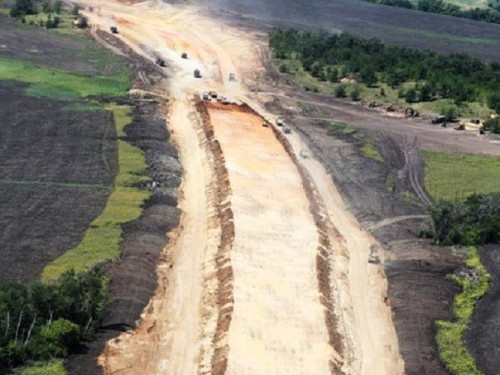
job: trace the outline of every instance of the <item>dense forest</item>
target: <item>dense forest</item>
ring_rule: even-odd
[[[4,374],[9,372],[13,368],[25,365],[33,361],[51,360],[57,358],[63,358],[77,349],[82,341],[90,340],[102,321],[104,308],[108,300],[108,288],[107,281],[97,268],[80,274],[70,271],[62,275],[58,281],[50,284],[38,282],[30,284],[14,283],[0,286],[0,373]]]
[[[276,59],[299,60],[304,70],[319,80],[337,82],[341,77],[353,76],[368,86],[373,86],[380,82],[386,83],[393,88],[398,88],[404,82],[415,82],[415,86],[403,92],[407,102],[424,102],[442,98],[452,99],[457,106],[465,102],[485,101],[490,109],[500,112],[500,96],[497,92],[500,85],[500,63],[485,64],[478,59],[465,54],[441,55],[427,50],[423,51],[387,45],[374,38],[366,39],[347,34],[332,34],[325,32],[307,32],[290,29],[275,29],[269,34],[270,46]],[[285,63],[279,68],[283,72],[287,72],[287,67]]]
[[[420,0],[416,3],[408,0],[363,0],[368,2],[399,7],[427,12],[447,15],[455,17],[465,18],[474,20],[500,24],[500,2],[497,0],[490,1],[487,9],[477,8],[465,10],[454,4],[441,0]]]

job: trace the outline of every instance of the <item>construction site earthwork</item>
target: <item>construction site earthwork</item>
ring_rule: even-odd
[[[464,265],[461,255],[416,234],[429,218],[427,208],[434,200],[425,187],[425,167],[420,150],[500,156],[498,141],[431,125],[428,117],[401,116],[304,90],[274,68],[266,36],[276,20],[245,16],[220,4],[149,1],[81,0],[79,12],[89,20],[88,37],[129,66],[134,81],[123,103],[135,108],[125,137],[144,153],[148,167],[150,197],[135,220],[124,224],[118,260],[103,265],[112,295],[104,322],[93,341],[65,361],[70,374],[161,374],[192,375],[351,374],[356,375],[447,374],[435,343],[435,320],[451,320],[453,298],[461,289],[446,276]],[[117,150],[112,118],[98,111],[85,124],[85,135],[72,128],[54,126],[20,145],[20,126],[2,132],[0,169],[2,241],[6,250],[1,282],[38,280],[47,265],[78,244],[90,222],[103,210],[110,193],[98,186],[110,184],[120,168],[114,158]],[[45,101],[11,94],[12,84],[0,84],[0,96],[11,105],[0,108],[0,115],[19,124],[32,121],[13,114],[27,108],[50,107],[76,124],[78,116]],[[349,124],[371,139],[382,161],[362,153],[359,139],[333,133],[320,124],[329,119]],[[18,36],[17,56],[43,65],[49,63],[30,50],[53,50],[50,37],[25,46],[21,27]],[[6,35],[12,22],[0,14],[0,57],[9,58]],[[57,60],[64,54],[55,52],[50,63],[86,72],[86,65]],[[33,180],[35,175],[45,184],[41,194],[35,186],[11,182]],[[69,145],[37,142],[37,138],[73,142]],[[500,257],[492,255],[488,267],[498,267]],[[476,344],[483,349],[499,335],[492,333],[488,341]],[[499,254],[498,245],[492,245],[489,254]],[[484,368],[498,366],[498,357]],[[21,204],[24,217],[15,213]],[[41,242],[34,248],[27,240]],[[58,181],[49,191],[47,183]],[[29,156],[25,147],[34,145]]]

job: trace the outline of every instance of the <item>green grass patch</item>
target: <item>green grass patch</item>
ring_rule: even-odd
[[[88,102],[84,102],[72,103],[64,107],[64,110],[69,112],[82,113],[89,113],[105,111],[106,107],[97,102],[93,102],[92,101]]]
[[[124,95],[130,87],[129,73],[121,72],[111,76],[97,75],[92,76],[79,74],[74,74],[40,66],[32,63],[9,59],[0,58],[0,75],[4,80],[8,79],[31,83],[35,84],[34,87],[30,93],[36,96],[47,96],[54,95],[59,99],[65,96],[60,93],[66,93],[69,99],[74,99],[77,93],[80,97],[95,96],[119,97]]]
[[[32,366],[19,370],[15,370],[12,375],[68,375],[65,369],[63,360],[55,360],[50,362],[42,362],[34,364]]]
[[[143,152],[139,149],[120,139],[118,147],[119,170],[115,180],[115,188],[111,194],[104,210],[91,224],[82,241],[77,247],[68,251],[45,268],[42,275],[42,280],[46,281],[55,280],[63,273],[72,268],[77,271],[83,271],[96,264],[109,260],[114,260],[118,258],[120,253],[119,248],[122,238],[122,224],[138,218],[142,211],[142,204],[150,197],[150,192],[134,187],[138,184],[150,181],[144,174],[147,168]],[[123,130],[131,120],[131,109],[127,106],[112,105],[108,107],[113,113],[118,134],[124,135]]]
[[[373,140],[373,139],[365,135],[359,138],[362,140],[363,144],[361,148],[361,151],[365,156],[374,160],[381,163],[385,163],[383,158],[377,149]]]
[[[490,281],[490,276],[482,264],[477,249],[469,247],[464,250],[465,259],[467,266],[473,269],[477,272],[477,281],[455,275],[449,277],[463,289],[461,293],[455,296],[453,307],[454,322],[438,320],[436,324],[438,331],[436,338],[438,344],[439,354],[442,361],[449,372],[453,375],[481,375],[482,373],[477,367],[474,359],[468,351],[465,342],[465,335],[477,301],[487,293]]]
[[[328,129],[327,134],[335,136],[336,135],[352,135],[356,133],[357,129],[348,125],[348,124],[340,122],[326,122],[325,125]]]
[[[53,85],[44,83],[36,83],[29,86],[26,90],[26,94],[33,97],[44,98],[48,98],[60,100],[76,100],[80,98],[80,94],[75,90],[63,87],[57,87]]]
[[[500,158],[498,157],[467,154],[439,152],[431,151],[423,151],[421,154],[426,164],[425,171],[425,186],[427,190],[435,199],[454,200],[462,200],[474,193],[483,193],[500,192]]]

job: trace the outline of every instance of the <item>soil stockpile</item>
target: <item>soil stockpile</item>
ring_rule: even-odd
[[[177,207],[177,188],[180,184],[181,168],[177,159],[177,152],[169,140],[170,136],[165,124],[164,110],[157,102],[145,103],[135,102],[133,122],[125,128],[127,135],[126,140],[144,150],[149,168],[148,173],[152,180],[149,187],[153,194],[145,204],[143,212],[140,218],[124,225],[123,241],[121,245],[121,258],[117,261],[104,265],[105,275],[109,277],[112,300],[107,309],[107,316],[96,340],[83,349],[81,354],[70,357],[67,363],[67,369],[72,374],[82,375],[86,374],[93,375],[101,373],[101,369],[97,363],[97,358],[101,353],[106,342],[121,332],[134,327],[141,314],[157,287],[157,278],[156,267],[162,251],[167,243],[167,233],[177,225],[180,213]]]
[[[0,81],[0,189],[0,251],[3,259],[0,265],[0,282],[36,280],[47,264],[80,242],[89,224],[102,210],[110,193],[117,167],[116,133],[112,116],[106,112],[82,113],[66,110],[67,102],[35,98],[26,95],[24,91],[27,86],[21,83]]]

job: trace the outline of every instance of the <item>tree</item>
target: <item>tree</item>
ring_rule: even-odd
[[[74,5],[70,13],[75,16],[78,16],[79,15],[80,7],[78,4],[74,4]]]
[[[360,99],[360,91],[358,87],[357,86],[351,91],[350,96],[353,101],[359,101]]]
[[[60,14],[61,13],[63,4],[61,0],[56,0],[53,5],[53,9],[56,14]]]
[[[10,11],[10,15],[15,18],[19,18],[26,15],[36,14],[36,12],[34,6],[33,0],[16,0],[16,1]]]
[[[279,66],[279,71],[282,73],[288,73],[289,71],[288,65],[285,63],[284,63]]]
[[[417,97],[417,93],[415,89],[414,88],[410,88],[412,89],[407,90],[404,96],[407,103],[413,103],[416,101]]]
[[[342,84],[338,86],[335,89],[334,93],[335,97],[340,98],[345,98],[346,96],[346,90],[345,85],[342,85]]]
[[[487,101],[487,103],[488,107],[498,113],[500,113],[500,93],[496,92],[488,96]]]
[[[425,83],[425,84],[421,86],[419,92],[419,96],[418,100],[422,102],[427,102],[431,100],[432,96],[432,87],[427,83]]]
[[[338,81],[338,78],[339,74],[337,69],[336,68],[328,67],[327,72],[327,77],[328,81],[333,83]]]
[[[365,67],[361,70],[360,75],[362,82],[366,84],[369,87],[373,86],[377,81],[375,71],[371,66],[369,67]]]

